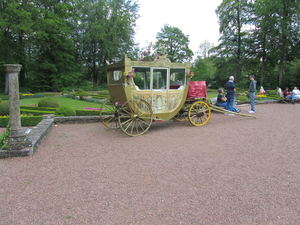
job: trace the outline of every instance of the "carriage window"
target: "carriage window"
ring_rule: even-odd
[[[170,70],[170,89],[174,89],[183,88],[183,87],[185,83],[185,69],[181,68],[173,68],[171,69]]]
[[[153,89],[166,89],[167,81],[167,69],[153,69]]]
[[[134,67],[136,76],[134,78],[134,82],[137,87],[141,90],[145,90],[150,89],[150,67]]]
[[[117,81],[121,79],[119,78],[121,78],[123,73],[121,72],[123,71],[113,71],[112,78],[112,80]]]

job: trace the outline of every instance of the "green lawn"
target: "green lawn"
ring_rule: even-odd
[[[210,99],[218,96],[218,93],[216,92],[208,92],[208,99]]]
[[[56,96],[58,97],[53,97],[59,104],[61,106],[68,106],[76,110],[77,109],[82,109],[90,107],[93,108],[100,108],[102,104],[89,102],[84,101],[67,98],[62,97],[60,96]],[[31,98],[27,99],[20,99],[20,104],[21,106],[32,105],[37,105],[39,101],[42,98]],[[208,99],[215,97],[217,97],[217,93],[212,92],[208,92]]]
[[[88,107],[95,108],[100,108],[101,106],[101,104],[97,103],[89,102],[78,100],[68,98],[60,97],[53,97],[59,104],[61,106],[68,106],[76,110],[77,109],[83,109]],[[37,105],[39,101],[42,98],[32,98],[28,99],[20,99],[20,104],[21,106],[32,105]]]

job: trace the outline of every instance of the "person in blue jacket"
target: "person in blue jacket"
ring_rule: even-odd
[[[227,95],[226,93],[227,102],[226,109],[233,112],[239,112],[242,110],[234,108],[234,104],[236,88],[234,81],[234,76],[230,76],[228,81],[227,81],[226,85]],[[230,115],[234,115],[232,114],[227,114]]]

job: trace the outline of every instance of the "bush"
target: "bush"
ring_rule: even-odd
[[[69,91],[67,90],[63,90],[62,93],[62,95],[69,95]]]
[[[247,101],[249,100],[247,96],[243,95],[240,95],[236,97],[236,100],[238,100],[242,102]]]
[[[43,117],[41,116],[22,116],[21,118],[20,116],[21,122],[21,126],[35,126],[40,122],[42,121]]]
[[[47,107],[54,108],[58,108],[59,106],[58,102],[54,99],[49,97],[48,97],[41,99],[38,103],[38,107]]]
[[[76,115],[79,116],[99,116],[100,112],[100,110],[76,110]]]
[[[277,96],[278,98],[277,90],[271,90],[268,94],[268,95],[273,96]]]
[[[5,116],[9,115],[9,101],[3,101],[5,102],[1,102],[0,105],[0,116]]]
[[[76,116],[76,114],[75,110],[68,106],[62,106],[58,108],[55,113],[56,116]]]
[[[40,122],[42,121],[43,117],[41,116],[23,116],[19,117],[21,118],[21,126],[35,126]],[[9,117],[0,117],[0,127],[6,127],[9,122]]]
[[[33,111],[49,111],[53,112],[51,111],[56,111],[56,108],[45,107],[29,106],[20,106],[21,111],[23,109],[25,109]]]
[[[54,111],[50,111],[46,110],[48,111],[36,110],[24,109],[20,109],[20,112],[25,115],[32,115],[37,116],[47,114],[55,114],[55,108]]]

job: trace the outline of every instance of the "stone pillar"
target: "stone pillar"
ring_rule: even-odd
[[[9,79],[9,103],[10,127],[12,131],[12,133],[8,138],[8,146],[7,150],[19,150],[30,146],[31,145],[31,141],[27,140],[26,136],[22,130],[21,124],[20,113],[19,87],[18,77],[18,73],[20,72],[22,65],[16,64],[3,64],[6,69],[7,78]]]

